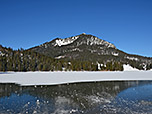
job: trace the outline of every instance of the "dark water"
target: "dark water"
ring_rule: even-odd
[[[0,113],[8,113],[12,114],[16,113],[25,114],[27,113],[32,114],[51,114],[49,113],[58,114],[67,114],[72,113],[77,114],[81,113],[94,114],[115,114],[113,113],[120,114],[152,114],[152,81],[122,81],[118,82],[101,82],[83,83],[71,84],[52,86],[41,86],[23,87],[18,85],[12,84],[0,84]]]

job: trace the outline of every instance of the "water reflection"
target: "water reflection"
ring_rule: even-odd
[[[145,84],[147,85],[143,85],[135,87],[131,87],[125,90],[120,92],[117,96],[117,98],[121,98],[122,99],[132,101],[130,100],[134,101],[137,101],[138,102],[142,100],[151,101],[152,101],[151,96],[152,98],[152,85],[150,84]]]
[[[52,113],[56,114],[71,113],[107,113],[143,113],[150,113],[150,110],[152,110],[152,81],[124,81],[122,82],[105,82],[83,83],[71,84],[52,86],[38,86],[24,87],[13,84],[0,84],[0,113]]]

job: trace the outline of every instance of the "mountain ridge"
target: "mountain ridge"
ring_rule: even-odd
[[[79,35],[78,35],[65,38],[56,38],[48,42],[43,43],[43,44],[48,43],[52,43],[54,41],[59,40],[64,41],[71,40],[73,41],[69,42],[69,44],[72,43],[79,38],[82,38],[84,36],[88,36],[98,39],[98,41],[102,41],[107,43],[111,45],[113,45],[113,47],[115,47],[114,44],[111,43],[105,40],[99,38],[90,34],[87,34],[83,33]],[[62,45],[57,45],[60,46]],[[68,44],[67,43],[67,45],[68,45]]]
[[[145,65],[148,66],[152,63],[152,58],[150,57],[145,57],[140,55],[130,54],[129,54],[118,49],[117,49],[115,45],[99,38],[95,36],[88,34],[83,34],[85,33],[78,35],[70,37],[63,39],[54,39],[54,40],[47,43],[45,43],[41,45],[42,47],[37,48],[33,48],[33,51],[40,52],[45,55],[52,57],[56,59],[76,60],[85,61],[91,61],[95,62],[100,63],[100,62],[105,64],[110,61],[122,62],[124,64],[130,64],[130,65],[139,69],[145,69]],[[71,40],[72,41],[67,41],[67,40]],[[138,62],[138,66],[137,64]]]
[[[40,45],[30,48],[26,50],[17,50],[15,51],[11,49],[4,48],[4,50],[2,46],[0,48],[1,49],[0,54],[0,68],[2,67],[2,63],[5,57],[6,61],[6,64],[6,65],[3,65],[3,67],[9,64],[7,61],[16,61],[14,56],[17,56],[19,60],[17,62],[21,64],[20,68],[23,65],[25,68],[24,64],[25,60],[27,63],[26,67],[24,70],[28,71],[32,69],[33,66],[34,71],[37,70],[52,70],[50,71],[59,70],[75,70],[79,71],[84,70],[89,70],[93,71],[100,70],[123,70],[123,64],[127,64],[131,66],[140,70],[147,70],[152,69],[152,58],[150,57],[146,57],[138,55],[130,54],[127,53],[118,49],[117,49],[115,45],[111,43],[89,34],[83,34],[85,33],[78,35],[62,39],[63,38],[56,38],[48,42],[46,42]],[[17,70],[19,65],[17,64],[17,66],[13,69]],[[16,63],[12,63],[12,68]],[[29,63],[30,60],[33,63]],[[31,64],[35,64],[36,65],[31,65]],[[42,59],[45,58],[46,60]]]
[[[106,41],[98,38],[98,37],[91,35],[83,34],[79,34],[81,35],[78,35],[66,38],[65,39],[57,38],[49,42],[47,42],[35,47],[32,47],[31,49],[37,52],[40,52],[38,51],[40,48],[43,49],[44,52],[46,49],[47,48],[49,52],[50,53],[56,48],[64,47],[63,48],[66,46],[69,48],[69,47],[72,48],[77,47],[78,50],[77,51],[82,49],[78,49],[78,47],[81,47],[83,45],[87,46],[91,45],[89,46],[97,45],[101,47],[108,48],[113,48],[117,49],[116,48],[113,44]],[[55,51],[51,54],[47,54],[49,53],[46,54],[52,57],[58,56],[53,54],[53,53],[57,53],[57,51]],[[60,52],[61,50],[63,54],[66,51],[64,51],[60,49]],[[69,46],[73,44],[73,45],[75,46],[71,47]],[[50,50],[51,50],[50,52],[49,50]],[[59,53],[58,55],[60,55]]]

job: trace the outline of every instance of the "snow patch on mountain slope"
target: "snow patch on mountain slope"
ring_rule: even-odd
[[[133,57],[128,57],[127,55],[126,59],[138,61],[140,59]]]
[[[108,47],[108,48],[112,47],[110,48],[116,48],[114,45],[106,41],[100,39],[96,37],[91,36],[93,37],[89,38],[88,38],[86,42],[82,42],[82,44],[93,45],[103,45]]]
[[[118,56],[120,54],[118,53],[112,53],[113,56]]]
[[[126,66],[125,64],[123,65],[124,71],[140,71],[138,69],[134,68],[127,64]]]
[[[78,40],[79,36],[77,36],[73,37],[64,39],[57,39],[55,45],[53,46],[60,46],[67,45],[73,43],[77,38]]]
[[[77,51],[81,52],[84,51],[79,49],[79,48],[75,48],[70,51]]]
[[[57,59],[65,58],[65,56],[59,56],[57,57],[54,58]]]

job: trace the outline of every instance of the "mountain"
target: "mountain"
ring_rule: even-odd
[[[117,49],[115,45],[111,43],[101,39],[95,36],[83,33],[79,35],[70,37],[65,39],[57,38],[51,41],[35,47],[26,50],[20,49],[22,50],[12,50],[14,49],[4,47],[0,45],[0,71],[54,71],[61,70],[70,71],[102,71],[106,71],[111,70],[109,71],[123,70],[123,65],[126,64],[131,66],[140,70],[147,70],[152,69],[152,58],[148,57],[145,57],[137,55],[128,54],[118,49]]]
[[[57,38],[49,42],[47,42],[41,45],[31,48],[30,50],[49,56],[56,59],[63,59],[68,61],[72,60],[85,61],[89,61],[99,63],[103,65],[105,65],[109,62],[120,62],[123,64],[130,64],[130,66],[137,68],[141,70],[146,70],[146,66],[148,70],[150,68],[148,68],[152,63],[152,58],[148,57],[145,57],[136,55],[128,54],[118,49],[117,49],[115,45],[99,38],[95,36],[86,34],[83,34],[85,33],[79,35],[63,39],[59,38]]]
[[[112,49],[113,50],[113,54],[116,54],[114,50],[117,48],[112,44],[106,41],[100,39],[96,37],[91,35],[81,34],[76,36],[63,39],[59,38],[57,38],[50,42],[47,42],[39,46],[32,48],[32,50],[45,55],[50,56],[54,58],[77,59],[82,59],[86,60],[89,59],[88,57],[88,53],[90,56],[94,55],[99,56],[103,55],[107,55],[111,54]],[[83,54],[83,59],[82,57]]]

